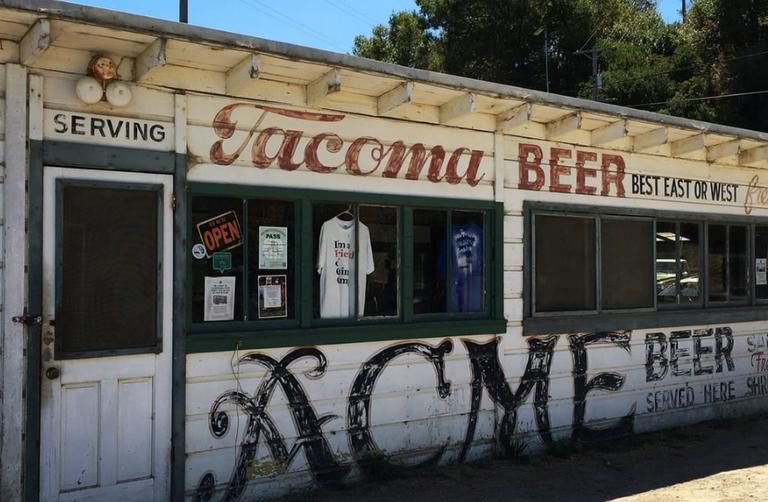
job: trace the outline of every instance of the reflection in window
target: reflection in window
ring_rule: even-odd
[[[707,240],[708,258],[708,289],[710,301],[725,301],[728,299],[727,294],[727,225],[708,225],[708,236]]]
[[[447,311],[446,296],[446,282],[445,251],[447,218],[445,211],[431,210],[413,210],[414,269],[413,286],[414,291],[413,302],[413,308],[414,314],[439,313]]]
[[[479,212],[452,211],[451,240],[451,285],[449,293],[450,308],[452,312],[479,312],[483,310],[484,287],[483,282],[483,214]]]
[[[534,256],[535,284],[535,304],[537,312],[572,311],[587,311],[596,309],[596,253],[595,220],[591,218],[544,215],[535,215],[535,252]]]
[[[365,290],[365,308],[363,313],[366,317],[383,316],[398,316],[398,283],[399,257],[398,240],[399,230],[397,209],[390,207],[368,206],[359,206],[359,213],[360,224],[365,224],[369,228],[374,269],[367,277],[367,286]]]
[[[699,224],[678,222],[657,222],[656,229],[656,287],[658,304],[683,305],[700,304],[701,300],[700,283],[700,265],[699,261],[700,249]]]
[[[768,299],[768,269],[768,226],[756,226],[755,229],[755,290],[756,298],[763,300]]]
[[[743,301],[747,299],[748,293],[747,262],[747,230],[746,226],[736,225],[729,225],[729,234],[729,298],[730,301]]]
[[[700,290],[700,247],[699,224],[693,223],[679,223],[680,266],[680,295],[679,304],[700,304],[702,296]]]
[[[673,222],[657,222],[656,227],[656,291],[658,304],[677,304],[678,287],[677,274],[678,270],[677,253],[677,224]]]
[[[708,228],[709,301],[745,301],[748,297],[747,237],[747,227],[742,225],[718,225],[710,224]]]

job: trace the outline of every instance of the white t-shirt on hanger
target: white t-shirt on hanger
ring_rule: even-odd
[[[363,316],[365,303],[366,276],[375,270],[368,226],[358,222],[358,245],[354,246],[353,237],[355,230],[355,222],[342,220],[335,217],[323,223],[320,233],[317,265],[320,276],[320,318],[350,318],[354,313],[355,289],[357,290],[357,316]],[[356,269],[359,263],[364,273],[358,274]],[[355,287],[354,277],[358,277],[357,288]]]

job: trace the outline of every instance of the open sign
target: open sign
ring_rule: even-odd
[[[217,252],[229,250],[242,245],[242,232],[235,211],[229,211],[197,224],[197,228],[199,236],[206,249],[208,257]]]

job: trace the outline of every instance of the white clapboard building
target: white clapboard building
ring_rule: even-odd
[[[408,466],[466,461],[490,455],[540,451],[554,441],[582,443],[766,410],[768,389],[768,134],[749,131],[420,70],[224,32],[49,0],[0,0],[1,362],[0,500],[255,500],[305,489],[353,484],[387,462]]]

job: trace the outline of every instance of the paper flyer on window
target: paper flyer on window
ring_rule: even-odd
[[[288,227],[259,226],[259,269],[272,269],[283,270],[287,269],[287,257]]]
[[[764,258],[756,258],[756,285],[764,285],[768,284],[767,269],[768,259]]]
[[[258,309],[258,316],[260,319],[271,318],[280,318],[287,317],[287,303],[286,305],[287,286],[286,275],[264,275],[258,277],[259,298]]]
[[[204,321],[229,321],[234,319],[234,309],[236,277],[205,277],[204,288]]]

